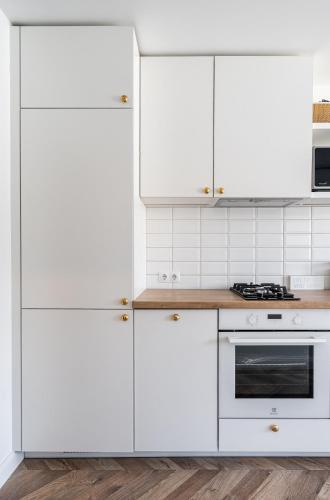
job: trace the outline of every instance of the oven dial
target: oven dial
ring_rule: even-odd
[[[249,325],[254,326],[257,322],[257,316],[255,314],[251,314],[251,315],[247,317]]]
[[[293,321],[294,325],[298,325],[297,326],[302,324],[302,319],[300,315],[297,315],[293,317]]]

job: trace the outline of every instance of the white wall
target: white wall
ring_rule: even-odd
[[[11,275],[10,212],[10,91],[9,68],[9,22],[0,10],[0,466],[12,452],[12,395],[11,384],[12,380],[11,373],[12,368],[11,355]]]

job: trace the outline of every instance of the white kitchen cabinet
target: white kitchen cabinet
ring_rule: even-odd
[[[21,28],[21,106],[31,108],[120,108],[133,107],[135,98],[138,101],[138,94],[134,88],[134,58],[139,57],[135,38],[134,29],[127,27],[99,26],[25,26]],[[127,102],[121,102],[121,95],[125,95],[129,98]]]
[[[141,61],[141,196],[146,202],[156,198],[174,198],[184,201],[188,198],[206,198],[205,202],[209,202],[213,195],[213,71],[214,61],[213,57],[143,57]],[[203,191],[207,187],[211,189],[208,194]]]
[[[306,197],[311,193],[312,115],[312,60],[307,57],[275,56],[215,56],[215,107],[214,152],[214,180],[215,196],[224,197]],[[224,194],[217,192],[222,186]]]
[[[22,308],[128,308],[127,304],[121,305],[121,298],[133,299],[133,160],[133,110],[25,109],[21,111],[21,185],[22,237]],[[144,241],[141,233],[141,246]]]
[[[140,452],[208,452],[217,451],[217,310],[134,310],[135,338],[135,451]],[[178,314],[180,319],[176,321],[172,319],[174,314]]]
[[[33,452],[133,452],[133,320],[131,311],[35,310],[24,310],[22,320],[23,329],[22,344],[22,382],[23,386],[22,417],[23,450]],[[125,312],[129,316],[127,321],[122,321],[121,316]]]

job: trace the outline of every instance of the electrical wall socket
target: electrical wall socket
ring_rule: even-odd
[[[173,272],[169,274],[165,272],[159,272],[158,275],[158,281],[160,282],[167,283],[171,283],[180,282],[181,280],[181,276],[180,272]]]
[[[290,276],[290,289],[293,290],[323,290],[325,286],[324,280],[324,276]]]

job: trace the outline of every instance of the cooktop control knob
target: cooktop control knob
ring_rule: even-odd
[[[302,317],[298,314],[293,317],[293,321],[294,325],[298,326],[302,324]]]
[[[257,316],[254,314],[250,314],[252,315],[249,315],[247,319],[249,324],[249,325],[254,326],[257,322]]]

